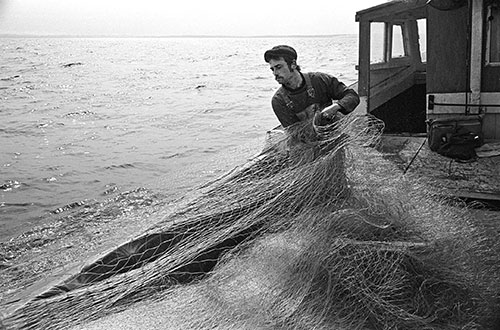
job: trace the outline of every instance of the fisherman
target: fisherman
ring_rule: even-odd
[[[297,63],[297,53],[292,47],[285,45],[278,45],[265,52],[264,57],[265,61],[269,64],[277,82],[282,85],[273,96],[272,101],[272,107],[278,119],[284,128],[298,122],[307,120],[318,114],[321,123],[333,122],[338,112],[345,115],[353,111],[360,101],[357,93],[352,89],[346,87],[346,85],[333,76],[325,73],[318,72],[302,73],[300,67]]]

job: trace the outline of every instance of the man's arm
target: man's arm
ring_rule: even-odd
[[[332,119],[338,111],[344,114],[347,114],[353,111],[360,102],[359,95],[352,89],[348,88],[345,84],[341,82],[336,78],[330,75],[322,74],[321,79],[323,80],[327,87],[328,96],[334,101],[332,105],[325,108],[322,111],[323,116],[328,119]]]

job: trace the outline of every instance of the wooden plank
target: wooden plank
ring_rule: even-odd
[[[369,111],[371,112],[381,105],[398,95],[409,88],[414,85],[414,69],[411,67],[403,70],[394,75],[389,77],[382,82],[376,86],[372,88],[370,95]]]
[[[481,90],[484,92],[499,92],[500,90],[500,66],[495,66],[490,64],[483,67],[482,76],[482,85]]]
[[[407,20],[416,20],[426,18],[428,14],[427,6],[422,6],[424,7],[414,9],[411,11],[396,13],[392,15],[381,15],[378,17],[371,20],[373,22],[389,22],[393,23],[398,24],[402,23]]]
[[[461,106],[457,105],[437,105],[432,109],[427,109],[427,115],[452,114],[465,114],[465,106],[467,99],[467,93],[463,92],[457,93],[428,93],[428,97],[430,95],[434,95],[434,102],[438,103],[451,104],[465,104]],[[484,113],[489,114],[500,114],[500,92],[496,93],[481,93],[481,108]],[[489,107],[487,105],[495,105]]]
[[[496,24],[494,22],[498,20],[498,16],[492,20],[488,20],[487,27],[485,57],[486,62],[482,72],[482,80],[481,91],[486,92],[491,92],[500,91],[500,79],[497,78],[500,77],[500,63],[497,56],[490,56],[493,54],[490,52],[500,49],[500,35],[499,31],[495,31],[498,29],[491,28]],[[489,18],[494,12],[496,17],[500,11],[496,10],[492,11],[492,5],[490,5],[488,9],[488,16]]]
[[[378,76],[379,78],[376,84],[371,86],[371,97],[382,91],[388,89],[398,83],[395,81],[403,80],[407,77],[412,76],[414,72],[412,67],[403,67],[396,70],[392,70],[385,72],[380,72]]]
[[[385,83],[394,76],[400,73],[411,66],[408,66],[410,65],[403,67],[397,67],[389,69],[383,70],[372,70],[370,76],[370,88],[373,89],[373,88],[378,86],[383,83]],[[373,94],[372,92],[371,95]]]
[[[472,22],[471,33],[470,68],[469,78],[471,91],[469,103],[474,104],[479,104],[481,95],[481,84],[482,62],[483,49],[482,45],[483,17],[483,0],[476,0],[472,2]],[[472,106],[469,110],[470,113],[478,113],[480,108]]]
[[[428,93],[427,98],[430,94],[434,96],[434,103],[459,104],[465,104],[467,100],[467,95],[463,91],[458,93]],[[427,115],[452,114],[458,114],[465,115],[465,106],[445,106],[437,105],[432,109],[427,109]],[[427,101],[427,106],[429,103]]]
[[[415,84],[426,84],[426,73],[424,68],[424,71],[416,71],[415,74]]]
[[[374,63],[370,65],[370,69],[372,72],[374,71],[390,69],[398,68],[402,68],[410,66],[412,62],[410,58],[411,57],[406,56],[402,57],[394,58],[387,62]]]
[[[499,122],[499,118],[500,114],[493,114],[487,113],[484,118],[483,121],[483,125],[482,130],[484,134],[485,139],[499,139],[500,137],[500,133],[499,128],[497,124]]]
[[[446,190],[447,193],[452,196],[455,197],[462,199],[482,200],[487,201],[500,201],[500,195],[495,193],[482,192],[478,191],[474,191],[454,190]]]
[[[360,22],[359,27],[359,55],[358,88],[358,92],[360,96],[369,96],[370,72],[370,33],[370,22]]]
[[[357,12],[355,18],[357,22],[365,21],[380,22],[390,22],[397,19],[408,19],[412,18],[416,19],[425,18],[427,13],[427,5],[426,7],[427,0],[414,0],[412,1],[394,1],[382,4],[362,10]]]
[[[388,62],[392,58],[393,38],[393,25],[389,23],[385,23],[384,26],[384,56],[384,62]]]
[[[412,65],[413,65],[415,69],[420,68],[422,62],[421,60],[421,56],[419,40],[418,27],[417,21],[413,20],[409,20],[404,23],[403,29],[403,33],[406,47],[409,55],[412,61]]]
[[[467,29],[468,21],[468,10],[466,6],[452,11],[441,11],[431,7],[428,9],[429,15],[427,22],[427,93],[449,93],[464,92],[468,91],[467,84],[469,74],[466,64],[470,55],[467,44],[467,38],[469,33]]]
[[[496,105],[500,106],[500,92],[496,92],[484,93],[485,92],[481,93],[481,104],[485,105],[487,105],[482,107],[485,113],[489,114],[494,113],[499,114],[500,112],[500,107],[487,107],[488,104],[489,105]],[[500,135],[497,134],[497,135],[500,139]],[[500,124],[500,120],[498,123]]]

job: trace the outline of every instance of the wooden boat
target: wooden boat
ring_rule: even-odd
[[[500,190],[499,172],[500,166],[500,145],[495,141],[500,139],[500,7],[498,1],[480,0],[419,0],[401,1],[392,1],[356,12],[356,20],[359,24],[359,78],[356,86],[362,101],[356,112],[370,113],[384,121],[386,128],[385,140],[392,150],[403,163],[402,167],[416,175],[427,178],[448,189],[452,195],[467,197],[475,196],[488,200],[500,200]],[[432,124],[439,121],[451,122],[456,126],[466,126],[481,136],[486,144],[476,151],[480,157],[473,162],[463,163],[438,155],[430,150],[428,139]]]
[[[425,132],[427,126],[425,121],[443,117],[483,115],[482,122],[482,131],[486,140],[500,139],[500,9],[498,2],[485,0],[413,0],[411,1],[392,1],[357,12],[356,19],[359,23],[359,79],[357,88],[363,101],[359,111],[371,113],[386,121],[387,131],[414,132]]]

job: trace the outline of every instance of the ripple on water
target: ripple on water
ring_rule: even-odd
[[[114,165],[106,166],[105,169],[111,170],[116,169],[120,169],[135,168],[135,165],[129,163],[125,163],[125,164]]]

